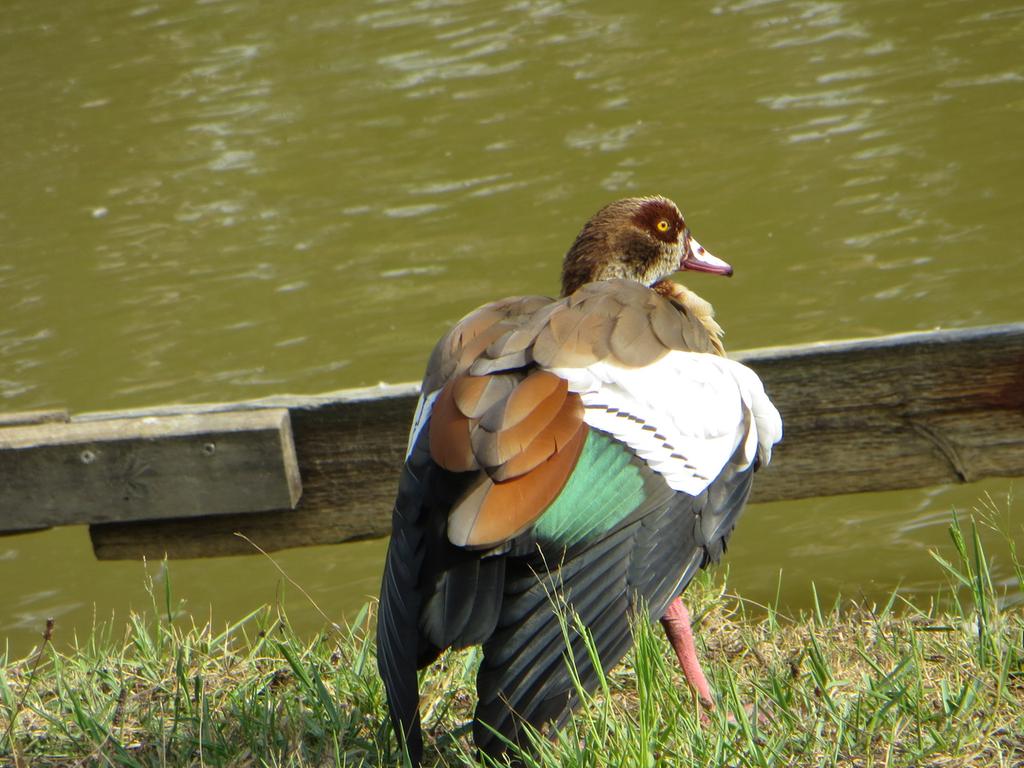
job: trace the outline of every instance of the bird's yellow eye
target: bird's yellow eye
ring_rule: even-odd
[[[659,232],[665,232],[669,230],[670,226],[669,222],[665,219],[661,219],[656,226]]]

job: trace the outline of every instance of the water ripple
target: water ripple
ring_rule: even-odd
[[[1024,15],[1019,8],[937,0],[928,5],[790,0],[720,0],[713,9],[665,4],[654,23],[648,10],[606,1],[513,0],[496,7],[482,0],[354,1],[349,8],[308,0],[282,10],[266,3],[109,0],[99,14],[84,4],[8,0],[0,33],[0,91],[4,93],[0,202],[0,365],[0,398],[12,411],[63,405],[77,410],[318,391],[419,376],[425,353],[451,323],[477,304],[513,292],[548,292],[556,287],[559,260],[587,214],[616,195],[661,192],[679,199],[703,241],[737,265],[735,281],[691,280],[713,301],[735,348],[1019,319],[1022,270],[1017,202],[1024,155],[1017,136],[1024,102],[1019,51]],[[853,560],[900,542],[897,507],[923,519],[950,498],[902,496],[888,506],[862,497],[788,506],[775,523],[771,558],[752,553],[754,568],[781,560],[790,574],[810,567],[788,553],[785,536],[821,541],[819,570],[877,579],[844,556],[835,529],[852,542]],[[878,525],[856,543],[850,533],[855,517]],[[923,541],[942,527],[928,521],[912,532]]]

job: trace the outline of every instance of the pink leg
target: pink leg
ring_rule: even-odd
[[[715,705],[708,683],[698,660],[692,632],[689,612],[679,597],[670,603],[661,621],[662,625],[680,663],[685,676],[690,686],[697,692],[702,704],[712,710]]]

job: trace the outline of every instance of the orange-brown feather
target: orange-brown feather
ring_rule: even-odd
[[[530,472],[503,482],[494,482],[486,477],[455,505],[449,518],[448,531],[449,538],[455,545],[479,548],[493,547],[518,535],[535,522],[563,488],[580,455],[587,432],[586,428],[578,430],[562,448]]]
[[[504,431],[512,428],[534,412],[540,405],[558,390],[564,395],[567,390],[567,382],[554,374],[540,370],[535,370],[517,385],[508,397],[497,421],[491,421],[485,417],[482,422],[483,426],[492,431]]]
[[[525,449],[500,466],[493,468],[485,468],[493,480],[503,481],[519,476],[532,470],[557,451],[562,449],[580,430],[587,429],[583,423],[584,407],[581,399],[577,393],[569,393],[555,417]]]
[[[504,335],[507,329],[502,323],[496,323],[467,340],[463,341],[459,354],[456,369],[457,373],[466,370],[487,348],[492,342]]]
[[[478,469],[480,465],[475,459],[470,438],[470,421],[456,406],[453,393],[457,379],[446,385],[437,398],[432,408],[429,425],[429,445],[431,457],[438,465],[451,471],[460,472]]]
[[[478,419],[497,403],[505,400],[514,389],[521,376],[508,374],[510,375],[495,375],[477,376],[465,375],[457,377],[453,382],[453,396],[458,409],[470,419]]]
[[[471,430],[472,449],[481,465],[494,467],[502,464],[524,450],[557,415],[567,395],[567,382],[549,373],[537,371],[521,383],[506,403],[494,406]],[[512,426],[504,428],[505,423],[512,420],[504,418],[508,406],[519,390],[527,386],[535,376],[554,380],[554,387],[548,387],[546,381],[540,386],[532,387],[525,397],[519,399],[517,413],[525,414],[519,421],[512,421]]]

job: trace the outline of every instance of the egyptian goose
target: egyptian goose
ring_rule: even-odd
[[[599,210],[580,232],[563,262],[561,299],[533,296],[506,298],[473,311],[440,340],[429,359],[398,488],[379,606],[378,661],[395,729],[416,766],[422,758],[417,670],[430,664],[444,649],[483,645],[473,734],[478,748],[495,756],[506,749],[502,737],[521,744],[522,723],[563,725],[574,704],[575,689],[564,658],[566,644],[555,612],[558,595],[590,629],[605,671],[619,662],[631,645],[630,613],[640,605],[661,621],[690,682],[707,705],[712,696],[696,659],[687,611],[678,598],[699,569],[719,558],[750,491],[753,471],[767,462],[782,433],[781,419],[753,370],[726,358],[710,304],[666,277],[680,269],[730,275],[731,267],[705,250],[691,235],[676,204],[661,196],[619,200]],[[593,691],[598,678],[580,636],[570,639],[576,668],[584,687]]]

